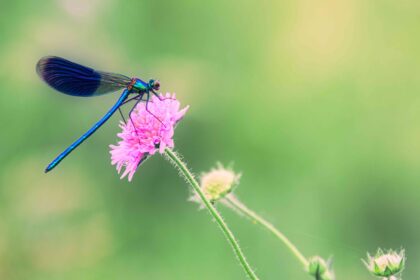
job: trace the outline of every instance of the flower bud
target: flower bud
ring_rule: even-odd
[[[310,275],[315,277],[315,279],[324,280],[334,280],[335,278],[334,274],[331,268],[331,260],[326,261],[320,257],[318,256],[314,256],[309,259],[307,270]]]
[[[221,164],[218,164],[216,168],[213,169],[206,173],[203,173],[200,180],[200,186],[203,192],[207,199],[214,203],[222,199],[227,195],[232,192],[233,188],[237,185],[239,181],[240,175],[229,169],[224,168]],[[189,199],[192,201],[198,202],[201,200],[195,195]]]
[[[397,274],[401,273],[404,268],[405,264],[405,253],[402,249],[398,254],[396,251],[390,250],[385,254],[381,249],[378,249],[377,254],[373,257],[368,254],[368,257],[366,261],[364,259],[363,261],[370,272],[376,276],[383,277],[390,277]]]

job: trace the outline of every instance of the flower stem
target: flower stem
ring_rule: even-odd
[[[253,280],[258,280],[258,278],[248,263],[238,243],[233,234],[228,227],[221,216],[215,208],[206,197],[202,191],[198,183],[186,165],[175,152],[168,148],[165,149],[165,154],[168,160],[170,160],[181,173],[199,196],[210,213],[226,237],[228,241],[232,246],[233,250],[240,262],[248,277]]]
[[[267,229],[285,244],[287,247],[303,265],[307,269],[309,262],[297,248],[283,233],[276,229],[273,225],[251,210],[241,203],[237,198],[232,195],[227,195],[225,198],[234,209],[238,211],[257,223],[261,225]]]

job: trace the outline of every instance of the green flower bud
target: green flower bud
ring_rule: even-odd
[[[317,280],[334,280],[335,276],[331,268],[331,260],[326,261],[320,257],[318,256],[314,256],[309,259],[309,261],[307,269],[308,273],[312,276]]]

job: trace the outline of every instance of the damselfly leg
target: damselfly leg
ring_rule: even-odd
[[[147,94],[146,105],[145,104],[146,111],[154,117],[165,127],[166,127],[164,123],[154,114],[148,109],[148,105],[150,97],[150,92],[148,92],[144,94]]]
[[[121,107],[119,107],[118,110],[120,114],[120,115],[122,118],[125,124],[126,124],[126,121],[121,109]]]
[[[143,94],[144,93],[140,94],[139,94],[133,97],[128,99],[121,104],[122,105],[124,105],[134,100],[138,100],[142,98]],[[125,124],[127,123],[120,106],[118,109],[121,116]],[[137,101],[136,104],[133,108],[139,103]],[[132,122],[133,126],[135,125]],[[131,114],[131,111],[130,112]]]
[[[150,92],[143,92],[145,93],[140,93],[137,95],[133,97],[126,100],[122,105],[124,105],[134,100],[136,100],[135,104],[133,105],[128,114],[128,115],[133,126],[137,134],[137,130],[135,125],[131,117],[131,115],[134,110],[141,101],[145,101],[145,107],[146,111],[159,121],[161,124],[165,126],[165,125],[154,113],[149,110],[149,105],[148,107],[149,102],[154,102],[150,100]],[[167,97],[163,98],[157,93],[153,91],[153,92],[157,97],[160,101],[164,101],[168,99],[172,99],[174,100],[175,99],[171,97]],[[124,122],[126,123],[126,121],[119,107],[119,111],[121,115]],[[146,99],[143,99],[143,96],[146,96]]]
[[[168,99],[175,100],[176,100],[175,98],[171,97],[162,97],[162,95],[160,93],[153,90],[151,90],[156,97],[161,101],[164,101]]]

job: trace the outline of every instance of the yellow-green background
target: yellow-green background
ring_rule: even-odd
[[[157,1],[77,0],[46,1],[0,0],[0,279],[246,279],[222,234],[206,213],[187,201],[189,193],[187,185],[161,156],[156,155],[139,168],[132,183],[120,179],[109,159],[108,145],[117,142],[118,114],[49,175],[42,172],[46,164],[103,115],[118,97],[118,93],[96,98],[77,98],[59,94],[40,81],[35,72],[35,63],[43,55],[60,55],[100,69],[146,78],[160,78],[163,91],[175,92],[182,103],[192,106],[175,133],[176,148],[196,173],[210,169],[218,161],[229,163],[244,174],[236,193],[247,205],[274,223],[307,255],[334,256],[337,279],[372,279],[360,261],[367,251],[373,252],[377,247],[406,248],[408,260],[404,279],[420,279],[420,241],[420,1],[332,0]],[[267,232],[220,206],[222,213],[238,238],[251,264],[262,279],[310,279],[293,256]]]

